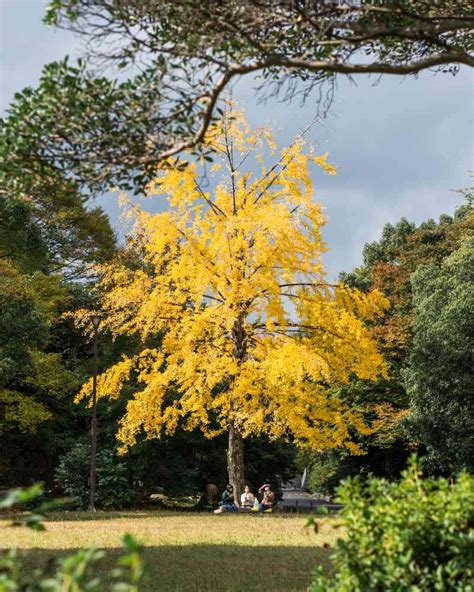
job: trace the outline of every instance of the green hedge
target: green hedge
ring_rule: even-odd
[[[340,502],[345,505],[341,514],[344,538],[338,540],[333,558],[334,572],[333,576],[325,576],[318,569],[310,592],[404,592],[445,591],[474,592],[474,477],[462,472],[454,484],[442,479],[423,479],[415,461],[413,460],[398,483],[375,478],[365,482],[356,478],[343,483],[338,491]]]

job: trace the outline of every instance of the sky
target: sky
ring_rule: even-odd
[[[376,87],[373,80],[366,77],[356,79],[356,86],[345,79],[340,79],[330,114],[313,128],[309,138],[320,152],[329,152],[329,161],[338,167],[339,175],[327,177],[320,173],[314,176],[315,197],[324,206],[328,221],[323,234],[330,250],[324,257],[329,274],[333,278],[341,271],[349,271],[361,263],[363,245],[380,237],[384,223],[396,223],[402,216],[417,223],[451,213],[463,200],[455,190],[472,185],[474,143],[473,74],[464,67],[456,77],[425,72],[415,78],[384,77]],[[81,41],[71,33],[44,26],[42,22],[46,0],[0,0],[0,112],[4,114],[16,91],[37,84],[43,65],[69,54],[72,58],[81,55]],[[316,111],[315,97],[309,97],[303,106],[296,100],[289,104],[273,99],[261,104],[254,91],[255,81],[245,76],[234,87],[234,97],[245,110],[251,125],[273,124],[279,146],[284,147],[314,118]],[[115,227],[120,228],[116,195],[106,194],[97,198],[97,202],[108,212]]]

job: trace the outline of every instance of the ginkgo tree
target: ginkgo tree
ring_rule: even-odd
[[[269,153],[276,149],[268,128],[250,129],[242,113],[228,110],[226,118],[210,130],[207,140],[217,156],[210,170],[215,179],[214,190],[204,190],[198,162],[164,170],[148,188],[148,196],[165,196],[169,202],[165,212],[154,214],[129,203],[128,213],[134,220],[127,246],[129,256],[100,267],[103,323],[114,335],[137,334],[143,346],[135,356],[125,356],[98,378],[98,396],[118,397],[125,383],[136,385],[117,434],[123,450],[134,445],[141,433],[150,438],[173,433],[179,424],[188,430],[200,429],[209,438],[228,432],[228,478],[239,494],[244,484],[243,440],[250,435],[266,434],[270,439],[287,438],[298,445],[319,450],[343,446],[357,453],[350,430],[368,430],[351,403],[336,396],[333,386],[357,377],[373,381],[386,371],[367,324],[386,309],[389,303],[379,291],[365,293],[326,281],[321,255],[326,249],[320,232],[325,220],[320,204],[315,203],[309,165],[314,162],[324,173],[335,174],[335,168],[298,136],[271,168],[264,165]],[[78,398],[89,397],[92,384],[86,382]]]

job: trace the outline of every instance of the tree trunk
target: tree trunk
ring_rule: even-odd
[[[234,487],[234,498],[236,503],[240,503],[240,497],[243,491],[245,485],[244,462],[244,454],[243,439],[235,428],[231,425],[229,432],[227,458],[229,482]]]
[[[241,495],[244,489],[245,483],[244,458],[244,453],[243,438],[231,422],[229,429],[228,441],[227,462],[229,481],[234,490],[234,498],[236,503],[239,504]],[[239,365],[246,357],[246,337],[244,327],[245,314],[241,313],[236,320],[232,331],[233,337],[233,354]],[[233,407],[231,401],[231,408]]]

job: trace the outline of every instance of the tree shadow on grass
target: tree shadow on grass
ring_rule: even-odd
[[[121,519],[144,519],[182,516],[203,517],[203,518],[212,516],[213,511],[202,511],[178,510],[162,508],[156,509],[133,510],[111,511],[102,511],[94,512],[70,510],[53,511],[44,513],[44,523],[59,521],[63,522],[74,521],[103,521]],[[262,515],[261,513],[253,512],[222,514],[215,518],[217,520],[224,520],[230,518],[234,519],[239,516],[260,519],[271,520],[275,518],[283,518],[294,519],[300,517],[306,517],[312,512],[297,513],[299,512],[276,512]],[[0,521],[7,521],[19,519],[26,513],[20,512],[0,512]]]
[[[198,544],[194,545],[170,545],[146,547],[143,553],[143,557],[148,567],[148,572],[145,580],[140,588],[142,592],[264,592],[305,592],[310,584],[315,566],[320,565],[326,570],[330,570],[330,559],[331,549],[313,546],[254,546]],[[26,569],[31,570],[51,562],[52,558],[72,554],[75,550],[71,549],[66,553],[43,549],[31,549],[18,551]],[[99,562],[97,569],[103,573],[111,569],[122,550],[118,548],[110,548],[106,550],[106,557]]]
[[[156,509],[104,511],[91,512],[79,510],[62,510],[47,512],[43,514],[45,523],[58,521],[65,522],[71,521],[75,522],[80,521],[103,521],[121,519],[147,519],[155,517],[174,516],[181,514],[204,515],[209,515],[211,512],[189,512],[185,510],[180,511],[158,508]],[[23,512],[0,512],[0,521],[7,521],[21,519],[22,515],[27,515]]]

